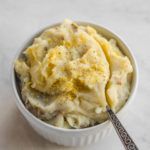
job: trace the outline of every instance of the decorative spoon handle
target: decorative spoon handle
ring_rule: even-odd
[[[135,144],[127,132],[124,128],[123,126],[115,114],[108,105],[107,107],[106,105],[106,109],[109,117],[118,135],[126,150],[138,150],[137,146]]]

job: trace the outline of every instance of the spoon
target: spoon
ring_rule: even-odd
[[[135,144],[125,129],[115,114],[109,106],[107,104],[106,108],[109,118],[111,121],[121,141],[124,146],[125,150],[138,150],[137,146]]]

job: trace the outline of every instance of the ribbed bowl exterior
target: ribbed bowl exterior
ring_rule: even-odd
[[[60,128],[59,130],[54,127],[47,125],[43,124],[42,121],[38,120],[33,116],[29,113],[27,113],[25,109],[22,109],[22,105],[21,107],[20,103],[17,103],[18,108],[29,123],[36,132],[47,140],[57,144],[59,145],[70,146],[83,146],[98,142],[110,134],[112,127],[110,122],[108,121],[100,125],[98,125],[94,127],[79,130],[76,133],[75,128],[74,131],[70,131],[63,129]]]
[[[87,131],[86,133],[80,133],[76,134],[72,133],[67,133],[63,132],[65,133],[49,131],[49,129],[44,128],[44,129],[35,125],[32,125],[32,122],[31,125],[34,129],[38,133],[43,137],[48,140],[59,145],[70,146],[83,146],[98,142],[99,141],[103,139],[104,137],[108,136],[112,128],[111,127],[109,123],[108,122],[107,126],[101,127],[97,130],[95,131],[97,132],[92,131],[92,133]]]

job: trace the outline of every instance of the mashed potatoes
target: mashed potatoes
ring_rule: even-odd
[[[58,127],[69,128],[82,128],[91,126],[104,121],[107,117],[105,109],[107,102],[116,113],[125,103],[130,93],[130,85],[131,75],[133,70],[130,62],[128,58],[124,56],[117,46],[114,39],[107,40],[106,38],[96,32],[96,30],[88,26],[80,26],[70,20],[66,20],[59,26],[47,29],[38,37],[34,41],[32,45],[26,49],[18,60],[16,60],[15,67],[16,72],[21,82],[20,82],[22,98],[26,107],[35,115],[42,120]]]

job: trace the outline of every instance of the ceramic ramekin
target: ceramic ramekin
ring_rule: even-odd
[[[46,123],[37,118],[31,113],[28,111],[22,102],[15,75],[14,68],[14,63],[13,61],[12,74],[12,83],[14,92],[16,96],[16,103],[20,111],[35,131],[46,139],[50,141],[61,145],[70,146],[83,146],[85,145],[94,143],[100,140],[105,137],[110,133],[111,127],[110,121],[105,121],[105,122],[95,126],[87,128],[81,129],[65,129],[56,127]],[[98,25],[93,24],[85,22],[78,22],[79,25],[89,25],[93,27],[100,33],[108,39],[113,38],[116,40],[118,45],[122,51],[130,60],[132,64],[133,68],[133,78],[131,88],[131,93],[126,104],[123,107],[117,114],[120,118],[125,111],[127,106],[131,101],[133,98],[135,94],[138,82],[138,71],[135,58],[134,58],[133,54],[122,40],[115,34],[105,28]],[[16,56],[15,60],[19,57],[22,51],[32,43],[34,37],[36,37],[44,31],[42,30],[32,37],[27,43],[23,45],[22,49],[20,49]],[[60,24],[56,24],[51,26],[49,27],[53,27],[58,25]]]

